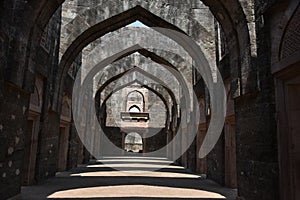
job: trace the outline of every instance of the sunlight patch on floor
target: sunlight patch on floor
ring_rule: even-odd
[[[128,159],[109,159],[97,160],[97,162],[102,162],[100,163],[105,162],[103,163],[108,162],[106,163],[111,162],[137,162],[152,163],[156,163],[156,162],[169,164],[173,163],[172,161],[164,160],[156,160],[146,159],[130,158],[132,159],[126,158]]]
[[[174,169],[184,169],[183,167],[173,166],[172,166],[165,164],[152,164],[132,163],[125,163],[127,162],[115,164],[113,163],[104,163],[100,165],[88,165],[87,168],[104,168],[106,167],[120,169],[126,169],[130,170],[131,167],[132,169],[133,170],[142,168],[146,170],[147,169],[159,169],[163,168]]]
[[[94,187],[84,188],[68,190],[56,192],[53,194],[47,197],[48,199],[55,198],[66,198],[64,199],[73,198],[96,198],[103,197],[110,198],[127,197],[164,198],[183,198],[181,199],[190,198],[207,198],[222,199],[226,199],[225,197],[217,193],[200,190],[190,189],[177,188],[156,186],[140,185],[123,185],[121,186],[116,186]]]
[[[100,171],[98,172],[85,172],[81,173],[71,174],[68,176],[74,177],[78,176],[83,177],[150,177],[169,178],[192,178],[196,179],[201,178],[201,176],[192,174],[182,173],[163,172],[159,172],[141,171],[116,171],[106,172]]]
[[[103,156],[102,159],[99,160],[113,159],[117,159],[119,161],[121,159],[133,159],[148,160],[168,160],[167,158],[163,157],[152,157],[136,156]]]

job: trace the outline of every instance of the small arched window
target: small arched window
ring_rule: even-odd
[[[142,93],[138,91],[133,91],[129,93],[127,97],[126,111],[135,113],[144,112],[145,107],[144,106],[144,97]]]

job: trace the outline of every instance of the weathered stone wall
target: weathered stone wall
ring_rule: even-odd
[[[224,135],[224,133],[222,133],[222,134],[215,146],[213,150],[211,151],[207,157],[207,177],[219,183],[219,184],[224,185],[225,171],[225,165],[224,160],[225,154]]]
[[[49,112],[44,117],[41,122],[41,128],[39,144],[39,149],[37,157],[36,179],[39,181],[55,176],[56,170],[56,164],[58,152],[58,143],[60,123],[60,117],[57,113],[53,112]]]
[[[145,147],[144,153],[145,152],[151,152],[156,151],[166,146],[167,142],[167,129],[163,129],[149,128],[148,131],[150,133],[157,133],[151,137],[144,139]]]
[[[103,130],[105,134],[108,138],[115,146],[120,148],[121,150],[123,146],[122,142],[123,142],[122,134],[120,128],[116,127],[106,127],[104,128],[103,129]],[[111,153],[109,152],[108,152],[106,153]]]
[[[259,1],[255,1],[255,6],[257,45],[257,59],[256,57],[259,91],[250,95],[245,95],[235,100],[237,152],[237,160],[238,190],[241,197],[251,200],[257,199],[257,197],[268,200],[279,199],[278,172],[278,146],[276,130],[276,121],[274,80],[271,73],[271,63],[270,56],[271,50],[270,45],[270,32],[267,31],[271,28],[264,22],[264,8],[268,6]]]
[[[12,61],[9,55],[12,48],[12,42],[17,34],[14,30],[18,24],[14,23],[14,14],[13,12],[15,1],[2,1],[0,4],[1,13],[0,11],[0,142],[1,149],[0,152],[0,190],[1,198],[5,199],[11,197],[13,197],[20,193],[21,175],[23,165],[24,143],[24,134],[26,130],[27,122],[27,115],[29,104],[30,95],[28,91],[25,91],[12,84],[5,82],[5,80],[9,80],[13,70],[17,72],[17,69],[12,67]],[[17,79],[21,77],[15,77],[15,78],[19,84],[23,81]]]
[[[228,113],[236,115],[237,162],[238,192],[240,197],[246,199],[254,199],[258,196],[264,199],[278,199],[278,167],[277,144],[274,97],[274,84],[270,69],[270,47],[268,31],[269,27],[264,22],[262,15],[263,9],[269,7],[266,4],[262,6],[262,2],[255,2],[255,17],[249,17],[249,27],[254,25],[255,29],[251,28],[251,31],[257,31],[251,35],[252,41],[252,55],[258,56],[252,64],[252,71],[257,70],[257,79],[249,79],[249,74],[242,72],[242,79],[247,81],[248,85],[255,85],[254,81],[258,80],[259,92],[251,92],[234,99],[235,104],[233,109],[230,103]],[[208,172],[207,173],[208,177],[224,185],[225,164],[224,159],[225,154],[224,149],[224,136],[222,135],[212,152],[207,157]],[[221,60],[217,60],[218,66],[223,77],[231,79],[234,75],[235,69],[230,66],[231,61],[227,55],[217,51],[217,54],[224,55]],[[217,42],[229,42],[223,46],[231,47],[232,44],[228,41],[222,39]],[[248,9],[248,12],[252,12],[249,7],[243,9]],[[234,108],[235,113],[231,113]],[[205,100],[207,101],[209,106],[209,100]]]
[[[38,146],[36,162],[35,180],[40,181],[55,175],[56,169],[57,150],[60,121],[60,114],[58,113],[49,111],[49,106],[52,102],[53,90],[53,79],[57,74],[60,28],[60,14],[61,10],[58,10],[45,28],[41,38],[35,38],[37,45],[29,63],[31,68],[35,68],[36,72],[42,77],[44,84],[43,90],[42,103],[43,101],[40,123],[38,133],[39,137],[38,142]],[[0,182],[5,184],[1,189],[3,189],[4,193],[11,197],[19,193],[23,166],[22,162],[24,146],[24,134],[27,130],[27,114],[29,107],[29,101],[30,93],[33,92],[34,81],[30,81],[36,77],[27,76],[26,82],[23,84],[31,91],[29,92],[23,91],[11,85],[1,84],[1,95],[5,95],[4,102],[1,101],[1,114],[4,118],[2,119],[7,119],[6,114],[13,116],[15,123],[0,129],[5,130],[10,127],[9,141],[5,133],[3,136],[3,147],[10,148],[9,152],[10,156],[2,155],[3,160],[0,161],[1,171],[1,177],[5,178]],[[13,91],[11,98],[16,95],[16,100],[10,98],[9,91]],[[10,139],[13,139],[18,147],[16,148]],[[1,120],[0,124],[4,123],[9,122],[6,120]],[[71,87],[65,87],[71,94]],[[5,51],[1,52],[1,56],[6,56],[5,55]],[[7,167],[10,168],[10,172],[7,171]],[[3,57],[3,61],[8,61]],[[8,103],[13,105],[4,105]],[[74,164],[70,164],[70,166],[75,166]],[[16,170],[13,173],[12,169]],[[6,49],[4,46],[2,50]],[[1,70],[3,69],[1,65]]]
[[[52,100],[53,95],[52,90],[52,82],[57,73],[58,59],[59,42],[60,28],[61,10],[59,10],[51,19],[48,24],[44,31],[44,39],[42,35],[40,44],[36,55],[36,59],[37,71],[44,76],[44,93],[43,100],[42,115],[40,123],[39,139],[36,166],[36,180],[40,181],[50,177],[54,176],[56,172],[56,160],[58,145],[58,141],[60,122],[60,114],[58,113],[49,111],[48,105]]]
[[[68,155],[67,159],[67,169],[71,169],[77,166],[81,161],[79,160],[80,156],[81,153],[82,155],[82,152],[80,152],[80,147],[81,143],[80,139],[78,135],[75,127],[73,123],[70,130],[70,131]]]
[[[21,177],[22,176],[24,152],[24,137],[27,130],[27,115],[29,108],[29,102],[30,92],[33,92],[34,82],[30,80],[33,78],[28,76],[26,80],[22,86],[26,87],[27,91],[21,89],[12,85],[4,84],[1,83],[1,87],[4,90],[2,94],[4,100],[1,106],[1,122],[6,123],[9,117],[3,115],[9,115],[15,122],[1,129],[9,131],[3,135],[3,147],[11,149],[2,152],[10,152],[2,156],[3,159],[0,166],[3,171],[1,178],[5,178],[0,182],[5,184],[1,189],[10,197],[17,195],[20,191]],[[35,62],[30,62],[29,65],[36,65],[36,71],[43,77],[48,77],[48,83],[43,89],[45,94],[42,98],[47,102],[43,105],[44,110],[43,115],[47,116],[48,109],[45,109],[48,105],[51,98],[51,93],[49,90],[52,79],[54,67],[58,65],[58,56],[57,58],[58,50],[57,45],[59,40],[60,30],[60,9],[50,22],[45,37],[45,45],[37,47],[39,49],[35,56]],[[39,140],[39,147],[37,161],[36,177],[39,180],[40,169],[39,160],[48,159],[48,154],[52,147],[48,147],[54,142],[48,141],[43,145],[42,140]],[[43,122],[41,122],[41,126],[39,131],[40,135],[48,128],[43,128]],[[42,170],[43,176],[47,173],[49,175],[54,173],[46,169]],[[10,173],[6,172],[6,167],[10,167]],[[15,35],[10,32],[9,35],[13,38]],[[54,130],[52,128],[51,132],[56,132],[60,129]],[[43,151],[47,151],[44,155],[40,156]],[[8,70],[6,71],[7,78],[9,76]],[[55,123],[50,126],[55,128]],[[4,61],[8,61],[8,59],[3,58]],[[5,156],[10,160],[6,161]],[[53,162],[48,165],[55,165]],[[15,95],[17,99],[12,99]],[[23,81],[20,79],[15,82]],[[40,38],[36,38],[36,40],[40,40]],[[12,168],[15,170],[13,174]],[[18,79],[18,76],[13,79]],[[54,157],[54,162],[56,161]]]
[[[214,20],[208,8],[201,1],[185,2],[178,4],[167,1],[159,1],[151,3],[147,1],[140,1],[136,0],[132,1],[119,1],[109,2],[100,0],[90,2],[88,1],[82,2],[78,1],[65,1],[63,8],[71,10],[65,14],[67,19],[63,24],[62,34],[64,39],[63,39],[61,48],[63,53],[66,50],[74,39],[88,28],[106,19],[139,5],[141,6],[165,20],[177,26],[190,35],[198,42],[208,46],[214,49],[214,43],[212,39],[214,30],[212,25]],[[78,2],[78,5],[75,3]]]
[[[55,111],[49,110],[49,105],[51,105],[53,101],[53,84],[54,80],[57,75],[58,68],[59,52],[60,36],[61,10],[58,10],[51,20],[46,28],[47,33],[46,42],[50,43],[48,46],[42,45],[40,46],[36,56],[36,65],[38,66],[37,71],[45,77],[45,95],[43,96],[44,102],[42,116],[40,125],[39,142],[39,148],[37,158],[36,179],[39,181],[44,180],[55,175],[56,171],[56,166],[58,154],[58,146],[61,122],[61,111],[63,102],[62,101],[59,110]],[[78,159],[84,151],[79,152],[79,150],[81,143],[78,137],[72,121],[70,121],[70,140],[69,140],[67,169],[73,168],[79,163]],[[71,69],[76,71],[69,71],[68,77],[64,81],[64,94],[72,94],[74,78],[75,73],[81,63],[81,57],[78,56]]]
[[[24,132],[27,131],[27,115],[30,95],[26,92],[22,91],[15,87],[11,85],[5,84],[1,84],[2,91],[3,91],[2,95],[6,94],[5,95],[5,99],[0,101],[0,140],[1,144],[0,165],[0,190],[1,198],[5,199],[16,195],[20,193],[21,177],[21,173],[23,168],[24,146]]]
[[[167,109],[163,102],[155,93],[151,92],[148,93],[149,101],[149,114],[150,116],[149,127],[163,127],[163,128],[167,126],[166,122],[167,118],[166,113],[167,115]]]

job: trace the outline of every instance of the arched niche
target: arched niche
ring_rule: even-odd
[[[61,120],[65,121],[66,122],[71,122],[71,98],[68,94],[64,95],[62,103],[61,112]]]
[[[126,107],[126,111],[131,112],[135,112],[133,111],[140,112],[144,112],[145,110],[145,99],[144,94],[137,90],[135,90],[133,91],[128,93],[127,98]]]

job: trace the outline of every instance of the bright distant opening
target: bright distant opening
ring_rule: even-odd
[[[141,112],[139,108],[140,107],[134,106],[132,106],[129,110],[130,113],[137,113]]]
[[[142,153],[143,149],[143,143],[141,135],[137,133],[133,132],[134,133],[129,133],[125,138],[125,150],[128,152]]]
[[[126,26],[129,27],[137,27],[148,28],[150,28],[141,22],[137,20],[137,21],[134,22]]]

